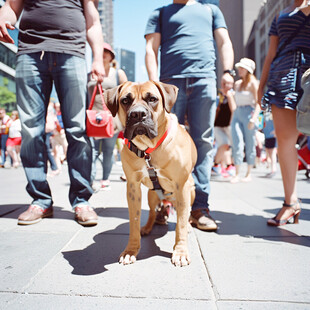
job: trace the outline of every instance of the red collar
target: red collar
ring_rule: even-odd
[[[124,144],[129,148],[129,150],[133,151],[137,156],[141,158],[145,157],[145,154],[150,154],[160,146],[167,136],[171,129],[171,122],[172,124],[170,117],[168,119],[169,124],[167,129],[163,135],[159,140],[155,146],[154,148],[147,148],[146,150],[142,151],[131,141],[125,138],[124,140]]]

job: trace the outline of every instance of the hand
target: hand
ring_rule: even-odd
[[[102,83],[105,76],[106,76],[105,71],[103,64],[103,61],[93,61],[92,65],[92,69],[91,74],[92,72],[92,78],[97,81],[97,82]]]
[[[221,88],[224,89],[222,90],[227,89],[226,84],[231,85],[231,86],[227,88],[231,89],[233,87],[234,83],[234,79],[229,73],[225,73],[222,75],[221,84]]]
[[[15,28],[15,27],[11,25],[11,23],[7,21],[3,22],[1,20],[0,25],[0,41],[7,43],[11,43],[14,44],[14,40],[12,38],[9,34],[7,30],[7,29],[14,30]]]
[[[262,105],[261,101],[264,94],[263,90],[259,87],[257,93],[258,104],[259,104],[262,109],[261,103]]]
[[[249,131],[250,130],[254,129],[255,125],[255,121],[252,119],[250,119],[247,128],[248,126]]]

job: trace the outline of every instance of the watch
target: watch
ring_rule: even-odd
[[[228,73],[233,77],[237,76],[236,75],[236,73],[234,69],[229,69],[231,70],[225,70],[224,69],[223,74]]]

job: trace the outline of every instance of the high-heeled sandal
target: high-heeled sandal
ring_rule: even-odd
[[[299,216],[301,211],[301,207],[300,206],[301,202],[299,199],[296,203],[292,204],[287,204],[284,200],[283,207],[288,208],[292,208],[294,212],[294,213],[289,216],[288,218],[284,219],[277,220],[276,218],[279,213],[282,210],[280,210],[276,216],[270,219],[268,219],[267,224],[271,226],[280,226],[288,224],[286,223],[291,223],[298,224],[299,220]]]

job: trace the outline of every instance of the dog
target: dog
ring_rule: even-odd
[[[195,197],[195,187],[193,178],[191,174],[197,159],[197,152],[193,141],[185,129],[179,124],[176,116],[170,112],[177,99],[178,88],[176,86],[152,81],[142,83],[126,82],[112,89],[105,90],[104,95],[105,102],[114,117],[117,113],[124,128],[124,136],[127,140],[121,154],[121,160],[127,180],[127,198],[129,211],[130,231],[129,240],[125,250],[120,254],[119,262],[125,265],[135,262],[140,249],[141,235],[146,235],[150,233],[154,224],[156,216],[156,208],[163,198],[173,203],[177,213],[176,236],[171,261],[175,266],[185,266],[191,263],[187,245],[188,221],[190,209]],[[140,229],[141,203],[141,183],[148,187],[148,203],[150,208],[148,220],[145,226]]]

